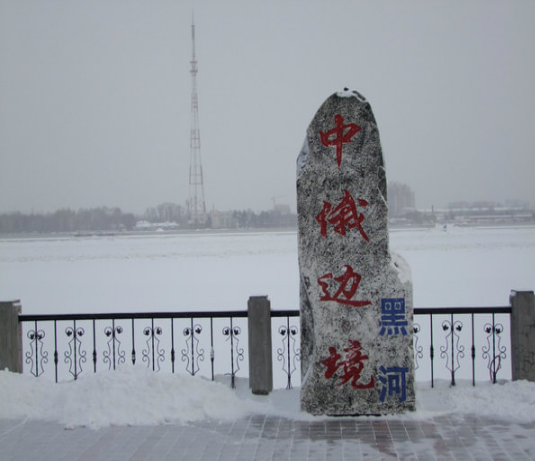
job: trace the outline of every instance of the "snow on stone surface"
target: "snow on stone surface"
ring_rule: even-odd
[[[71,428],[83,426],[95,429],[111,426],[122,426],[180,424],[204,420],[230,421],[239,419],[249,414],[262,414],[286,417],[295,420],[315,420],[319,419],[299,410],[299,388],[276,390],[268,396],[255,396],[250,393],[247,379],[237,379],[237,389],[233,391],[228,386],[218,382],[212,382],[203,378],[147,371],[144,367],[125,367],[118,370],[85,375],[76,381],[57,384],[45,379],[0,370],[0,418],[5,419],[54,421]],[[427,384],[418,383],[416,393],[417,411],[385,418],[425,420],[448,413],[459,413],[497,417],[506,422],[527,423],[535,421],[535,383],[521,381],[495,384],[479,383],[473,388],[469,382],[461,382],[453,388],[443,381],[436,384],[434,389]]]
[[[343,91],[336,92],[336,95],[339,97],[347,98],[351,97],[355,97],[361,101],[366,101],[366,98],[361,94],[357,91],[346,87],[346,88],[343,89]]]
[[[391,252],[391,259],[392,259],[391,263],[397,270],[398,276],[401,282],[401,283],[405,283],[412,282],[412,278],[411,269],[406,260],[399,254],[395,252]]]

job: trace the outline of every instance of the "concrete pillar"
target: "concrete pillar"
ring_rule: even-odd
[[[18,317],[21,312],[21,306],[20,301],[16,301],[0,302],[0,370],[8,369],[12,372],[23,373],[22,352],[22,330],[19,322]]]
[[[273,387],[272,352],[271,321],[270,302],[267,296],[251,296],[248,301],[248,331],[249,353],[249,377],[250,387],[253,394],[262,395],[267,395],[272,391]]]
[[[512,376],[513,380],[526,380],[535,382],[535,300],[533,291],[511,291],[510,301],[512,308],[511,322],[512,368]]]

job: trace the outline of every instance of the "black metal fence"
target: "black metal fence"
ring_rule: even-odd
[[[427,375],[433,387],[437,374],[437,367],[443,367],[451,385],[455,385],[458,376],[471,380],[474,387],[477,379],[488,377],[493,383],[497,382],[498,372],[502,371],[506,379],[511,379],[512,374],[510,364],[507,360],[507,345],[510,345],[510,320],[512,307],[490,307],[414,308],[414,340],[415,366],[420,380],[425,380]]]
[[[142,363],[154,371],[186,372],[193,376],[199,374],[214,380],[217,375],[227,376],[233,388],[237,375],[247,377],[247,362],[243,343],[247,341],[247,311],[222,312],[140,313],[51,315],[19,315],[25,337],[24,352],[25,370],[35,376],[52,375],[56,382],[67,379],[77,379],[83,372],[116,369],[119,365]],[[511,307],[488,307],[482,308],[414,308],[414,349],[417,380],[421,381],[429,379],[433,387],[437,376],[442,379],[446,375],[453,386],[457,380],[471,378],[473,385],[486,374],[495,384],[499,372],[504,370],[507,357],[506,337],[510,340],[509,328]],[[284,382],[291,389],[296,379],[300,354],[299,311],[271,311],[274,356],[281,365],[274,373],[276,388]]]
[[[229,377],[231,386],[235,388],[235,379],[246,361],[244,344],[247,340],[247,311],[233,311],[227,312],[134,313],[42,315],[20,315],[19,320],[23,326],[25,370],[35,376],[52,375],[56,382],[67,379],[77,379],[83,372],[114,369],[128,362],[132,364],[142,363],[154,371],[184,372],[194,375],[200,374],[214,380],[217,374]],[[282,363],[282,371],[288,387],[292,386],[291,380],[299,359],[299,352],[296,345],[298,327],[290,323],[290,317],[299,315],[298,311],[272,311],[273,330],[278,332],[280,344],[275,351],[278,361]]]

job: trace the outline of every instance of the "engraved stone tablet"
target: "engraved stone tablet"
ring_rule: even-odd
[[[308,128],[306,138],[297,162],[297,184],[301,327],[301,358],[302,374],[301,405],[303,410],[316,415],[348,415],[392,414],[415,409],[414,380],[412,287],[409,268],[400,257],[389,253],[387,212],[386,179],[377,125],[369,103],[358,92],[347,90],[330,96],[318,110]]]

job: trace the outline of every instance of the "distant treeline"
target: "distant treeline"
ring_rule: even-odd
[[[41,213],[35,213],[25,214],[18,212],[0,214],[0,233],[18,233],[35,232],[39,233],[60,232],[80,232],[130,230],[135,226],[136,218],[133,213],[124,213],[118,208],[98,207],[100,208],[82,209],[76,211],[67,208],[58,210],[52,213],[43,214]]]
[[[238,210],[222,212],[215,211],[208,214],[206,222],[204,227],[209,228],[272,228],[297,227],[297,215],[275,209],[274,210],[262,211],[257,213],[251,210]],[[151,223],[177,223],[178,227],[185,229],[190,227],[189,217],[186,208],[173,203],[163,203],[155,207],[148,208],[141,219]]]
[[[125,213],[116,207],[104,207],[75,210],[64,208],[51,213],[29,213],[13,212],[0,214],[0,234],[71,232],[113,232],[134,230],[138,221],[145,221],[151,223],[176,223],[178,228],[186,229],[190,227],[186,209],[179,205],[171,203],[165,203],[154,207],[148,208],[143,215],[137,216],[132,213]],[[208,214],[204,228],[264,228],[297,227],[297,215],[274,210],[256,213],[251,210],[242,211],[215,212]]]

